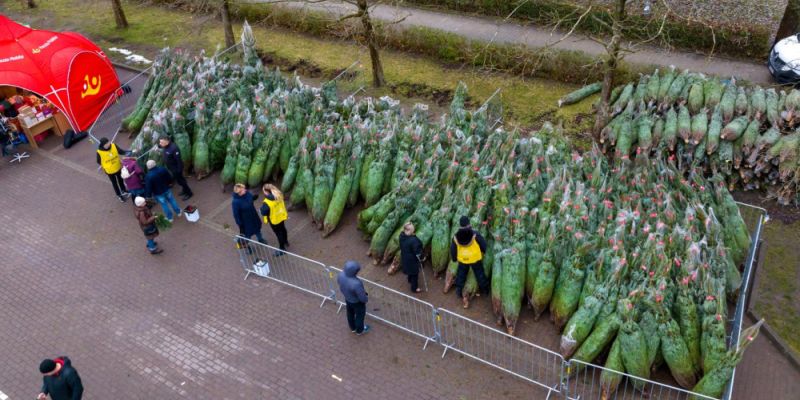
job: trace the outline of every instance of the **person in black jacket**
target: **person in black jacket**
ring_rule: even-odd
[[[486,242],[482,235],[472,229],[468,217],[462,216],[460,219],[460,228],[456,233],[450,248],[451,259],[458,262],[458,268],[455,281],[456,295],[462,299],[464,309],[469,307],[469,301],[468,297],[463,295],[463,289],[466,282],[469,269],[472,268],[479,286],[480,292],[488,295],[490,287],[490,283],[484,272],[482,261],[483,256],[486,251]]]
[[[236,183],[233,188],[232,211],[234,219],[239,229],[240,236],[250,239],[253,235],[260,243],[267,244],[261,232],[262,222],[260,217],[253,203],[257,196],[255,196],[247,190],[245,185],[241,183]]]
[[[67,357],[63,356],[55,359],[45,359],[40,364],[39,369],[43,376],[43,384],[40,393],[37,398],[39,400],[45,400],[48,394],[52,400],[81,400],[84,389],[79,374],[71,365],[71,360]]]
[[[164,136],[159,139],[159,145],[164,151],[164,161],[167,168],[172,175],[175,182],[181,186],[182,190],[179,194],[182,198],[185,201],[192,197],[193,193],[186,180],[183,174],[184,165],[181,158],[179,149],[175,143],[167,136]]]
[[[415,227],[411,222],[407,222],[399,236],[399,245],[401,256],[401,264],[403,272],[407,276],[412,292],[417,293],[422,292],[418,287],[418,278],[421,266],[423,247],[420,239],[415,236]]]

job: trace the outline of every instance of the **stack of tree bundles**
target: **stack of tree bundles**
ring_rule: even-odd
[[[257,58],[249,57],[251,64],[242,67],[211,57],[191,57],[179,51],[164,51],[134,117],[146,114],[134,149],[149,150],[161,134],[171,135],[182,149],[188,165],[200,176],[221,168],[223,183],[243,182],[253,186],[279,177],[294,206],[304,205],[326,235],[335,229],[344,208],[363,200],[367,206],[359,215],[358,226],[370,240],[370,253],[377,261],[398,262],[398,234],[405,221],[415,222],[420,239],[430,251],[434,271],[447,274],[446,286],[450,286],[456,265],[449,260],[448,249],[460,215],[469,215],[473,226],[488,238],[489,246],[483,262],[492,281],[492,303],[499,319],[513,333],[523,305],[528,303],[537,317],[546,311],[563,332],[562,353],[584,361],[597,361],[607,349],[606,366],[646,378],[654,367],[665,364],[682,385],[713,394],[726,382],[740,353],[726,351],[726,298],[735,299],[740,283],[739,268],[751,239],[720,174],[706,179],[703,168],[678,170],[672,163],[656,158],[632,164],[624,161],[608,162],[598,149],[582,155],[570,151],[569,146],[549,124],[530,137],[490,127],[487,109],[467,110],[465,85],[458,86],[449,113],[436,122],[431,120],[424,105],[418,105],[406,116],[392,98],[339,100],[331,83],[319,90],[262,69]],[[464,292],[471,296],[478,288],[471,272]],[[608,376],[607,392],[614,391],[619,376]]]
[[[800,122],[800,91],[793,89],[779,92],[772,88],[738,86],[734,80],[725,81],[686,71],[679,73],[671,68],[662,74],[642,75],[639,81],[619,86],[613,90],[611,98],[611,118],[599,137],[605,151],[611,152],[618,158],[649,156],[657,155],[668,159],[682,170],[700,167],[706,174],[721,174],[731,189],[738,187],[745,190],[764,189],[782,205],[798,203],[798,181],[800,177],[800,133],[797,129]],[[594,83],[566,97],[571,101],[578,101],[597,90]]]

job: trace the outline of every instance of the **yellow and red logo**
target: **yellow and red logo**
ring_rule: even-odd
[[[93,96],[99,93],[101,88],[102,83],[101,76],[94,76],[90,78],[88,74],[84,76],[83,90],[81,96],[82,99],[88,96]]]

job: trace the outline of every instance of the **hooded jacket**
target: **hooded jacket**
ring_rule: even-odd
[[[419,238],[414,235],[407,235],[402,231],[399,236],[399,246],[401,254],[401,259],[400,259],[403,272],[408,275],[415,275],[419,274],[420,260],[422,256],[423,248],[422,243]]]
[[[130,172],[130,177],[124,180],[125,185],[128,191],[135,190],[139,190],[144,189],[144,173],[142,169],[138,164],[135,159],[131,158],[126,158],[122,160],[122,166]]]
[[[485,240],[480,233],[474,231],[471,227],[467,226],[468,227],[463,227],[458,230],[455,236],[455,241],[459,244],[463,246],[467,245],[472,241],[473,234],[480,248],[481,253],[485,255],[486,251],[487,245]],[[451,242],[450,249],[451,261],[457,261],[457,247],[455,242]]]
[[[254,205],[255,198],[251,192],[247,191],[243,195],[239,195],[233,192],[232,210],[234,219],[239,228],[242,235],[249,237],[261,231],[262,223]]]
[[[347,303],[368,303],[368,297],[363,285],[363,283],[357,276],[357,274],[360,270],[361,266],[355,261],[346,262],[343,270],[338,274],[337,279],[340,290],[344,296]]]
[[[44,376],[41,392],[49,396],[53,400],[79,400],[82,398],[83,390],[82,382],[78,373],[71,365],[70,358],[62,356],[62,357],[55,359],[56,363],[61,364],[61,369],[57,374],[50,376]]]

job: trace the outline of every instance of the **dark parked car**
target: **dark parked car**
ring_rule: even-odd
[[[796,84],[800,83],[800,33],[779,40],[772,48],[768,61],[768,67],[770,72],[776,81],[781,84]]]

